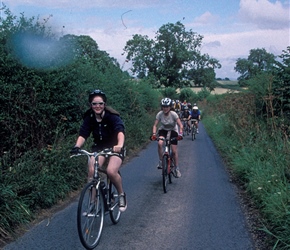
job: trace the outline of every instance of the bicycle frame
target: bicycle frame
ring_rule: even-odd
[[[168,133],[166,138],[162,137],[160,139],[160,137],[156,139],[157,141],[161,140],[164,142],[165,142],[163,155],[162,158],[162,169],[163,189],[165,194],[167,191],[167,182],[172,183],[172,180],[171,175],[174,175],[174,173],[173,173],[175,165],[174,160],[172,156],[171,142],[178,139],[176,137],[172,138],[170,138],[171,133]]]
[[[197,128],[195,123],[199,121],[196,119],[191,119],[191,129],[192,133],[191,131],[192,137],[192,141],[196,139],[196,130]]]
[[[187,118],[183,118],[182,120],[183,130],[183,136],[190,134],[189,133],[188,119]]]
[[[106,170],[100,168],[99,163],[99,156],[109,157],[115,155],[119,155],[118,153],[112,152],[112,149],[104,149],[103,151],[99,152],[90,153],[85,150],[79,150],[79,153],[70,157],[85,155],[88,157],[88,161],[90,161],[90,157],[95,156],[94,171],[93,180],[86,184],[81,193],[79,200],[77,215],[77,223],[78,231],[81,242],[86,249],[94,249],[98,244],[100,240],[104,223],[104,214],[109,212],[112,223],[116,224],[119,222],[121,214],[118,207],[118,193],[107,174],[105,180],[100,173],[106,173]]]

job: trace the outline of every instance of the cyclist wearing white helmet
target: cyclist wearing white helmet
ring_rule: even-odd
[[[166,138],[168,132],[171,131],[171,138],[176,137],[180,137],[178,138],[182,140],[183,126],[177,113],[176,112],[171,110],[172,102],[170,98],[164,98],[161,100],[161,104],[162,110],[157,113],[155,122],[154,123],[152,131],[153,132],[152,139],[155,140],[156,138],[156,133],[160,137]],[[175,170],[177,178],[181,177],[180,168],[179,170],[178,163],[178,159],[177,140],[173,140],[175,141],[172,141],[172,151],[173,155],[176,165],[176,170]],[[163,150],[162,152],[163,141],[159,139],[158,144],[158,149],[159,163],[157,167],[160,169],[162,168],[162,156]],[[160,121],[161,125],[157,132],[157,127]],[[180,130],[178,134],[178,125]]]
[[[198,126],[198,124],[201,118],[201,114],[198,108],[198,106],[194,105],[196,106],[193,106],[191,113],[191,119],[193,119],[197,120],[195,123],[197,130],[197,134],[199,133]]]

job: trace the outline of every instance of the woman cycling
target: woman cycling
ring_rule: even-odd
[[[95,153],[106,148],[112,148],[114,152],[119,153],[119,156],[112,156],[108,159],[108,163],[106,171],[110,179],[115,186],[119,194],[119,211],[124,212],[127,207],[126,195],[123,190],[122,179],[119,172],[124,156],[125,129],[124,124],[120,117],[118,112],[111,108],[106,106],[107,98],[104,92],[98,89],[89,94],[90,109],[86,111],[83,122],[80,128],[79,135],[74,147],[71,151],[72,154],[77,153],[91,133],[94,138],[94,142],[92,149]],[[92,156],[88,164],[88,179],[89,181],[93,178],[95,158]],[[106,159],[104,156],[99,156],[99,163],[101,167],[104,164]]]
[[[151,138],[154,140],[156,139],[157,127],[160,121],[161,125],[159,128],[158,133],[159,138],[166,138],[168,132],[171,131],[171,138],[175,137],[179,137],[179,139],[182,139],[183,127],[182,123],[181,123],[180,119],[175,111],[170,110],[171,108],[172,102],[170,98],[165,98],[161,100],[161,105],[162,109],[161,111],[157,113],[155,122],[154,123],[153,128],[152,130],[153,134]],[[176,165],[175,174],[177,178],[181,177],[180,168],[179,170],[178,163],[178,155],[177,144],[178,144],[177,140],[173,140],[172,143],[172,151],[174,160]],[[158,142],[158,149],[159,163],[157,167],[160,169],[162,168],[162,156],[163,152],[162,148],[163,142],[164,141],[160,140]],[[180,129],[178,134],[178,125]]]

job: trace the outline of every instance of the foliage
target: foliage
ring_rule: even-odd
[[[290,46],[288,46],[286,50],[283,50],[281,55],[278,57],[280,57],[282,61],[281,62],[277,62],[277,68],[274,75],[273,84],[274,85],[273,90],[273,94],[276,98],[277,102],[281,105],[281,109],[286,117],[290,118]]]
[[[209,96],[206,101],[202,102],[199,106],[203,109],[203,122],[206,127],[207,131],[213,139],[215,143],[227,160],[229,166],[232,170],[239,185],[245,188],[246,192],[251,196],[257,208],[259,209],[263,219],[260,230],[266,232],[269,236],[267,241],[268,245],[267,249],[289,249],[290,245],[289,237],[290,233],[290,216],[289,212],[290,208],[290,174],[289,161],[290,149],[288,140],[283,131],[278,125],[272,126],[275,121],[260,114],[260,107],[255,105],[260,103],[259,98],[264,96],[265,92],[259,96],[252,93],[230,94],[215,96]],[[254,91],[259,94],[259,88]],[[268,76],[263,75],[261,79]],[[265,106],[269,105],[265,102]]]
[[[172,87],[169,87],[162,89],[161,92],[163,95],[163,96],[171,98],[173,100],[179,99],[177,91],[176,92],[175,88]]]
[[[2,108],[0,114],[0,121],[2,142],[0,148],[0,235],[1,241],[20,224],[31,220],[38,209],[50,207],[81,186],[86,179],[86,161],[70,160],[68,152],[75,142],[83,114],[88,107],[88,93],[94,89],[99,88],[103,89],[108,96],[108,103],[120,112],[126,127],[126,145],[129,151],[141,146],[146,142],[150,133],[155,111],[159,106],[160,93],[152,88],[147,80],[137,81],[130,79],[127,74],[122,72],[118,63],[105,52],[99,50],[97,43],[88,36],[81,36],[67,35],[57,39],[46,26],[47,19],[42,25],[39,20],[34,18],[28,19],[22,15],[18,18],[5,8],[6,18],[1,22],[0,37],[1,72],[0,79],[0,103]],[[53,45],[58,53],[50,53],[50,59],[44,58],[43,64],[38,57],[32,56],[26,59],[27,52],[24,42],[21,50],[15,49],[15,37],[20,40],[30,38],[40,46]],[[64,49],[69,56],[58,57],[59,48]],[[89,139],[85,146],[89,148],[92,143]],[[20,53],[23,48],[25,57]],[[43,50],[36,50],[41,54]]]
[[[237,63],[236,61],[235,71],[241,74],[238,78],[240,86],[248,86],[247,81],[250,79],[263,72],[272,71],[275,65],[276,61],[275,62],[275,57],[272,53],[268,53],[264,48],[260,49],[251,49],[249,55],[247,59],[242,58],[238,58]]]
[[[185,100],[188,102],[197,102],[195,101],[196,97],[196,94],[190,89],[192,88],[183,88],[180,92],[179,96],[179,100],[181,100],[183,102]]]
[[[169,23],[160,27],[156,34],[155,40],[149,39],[148,36],[142,36],[137,34],[133,35],[133,38],[126,43],[124,50],[127,54],[126,59],[132,61],[132,72],[140,78],[155,78],[154,85],[156,87],[174,87],[176,88],[190,85],[190,81],[194,80],[196,85],[207,86],[211,85],[215,78],[214,68],[221,68],[221,66],[218,61],[206,54],[202,55],[199,49],[201,45],[203,37],[190,30],[186,31],[184,26],[180,21],[175,24]]]

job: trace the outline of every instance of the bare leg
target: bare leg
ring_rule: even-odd
[[[171,145],[172,149],[173,158],[175,162],[175,165],[179,167],[178,164],[178,156],[177,145]]]
[[[120,158],[116,156],[111,156],[109,160],[109,161],[107,169],[107,174],[112,182],[116,188],[119,194],[124,193],[122,183],[122,179],[119,173],[118,172],[121,166],[122,162],[121,158]]]
[[[163,147],[163,142],[164,141],[160,140],[158,142],[158,152],[159,160],[162,160],[163,150],[162,145]],[[162,138],[164,137],[159,137]]]

